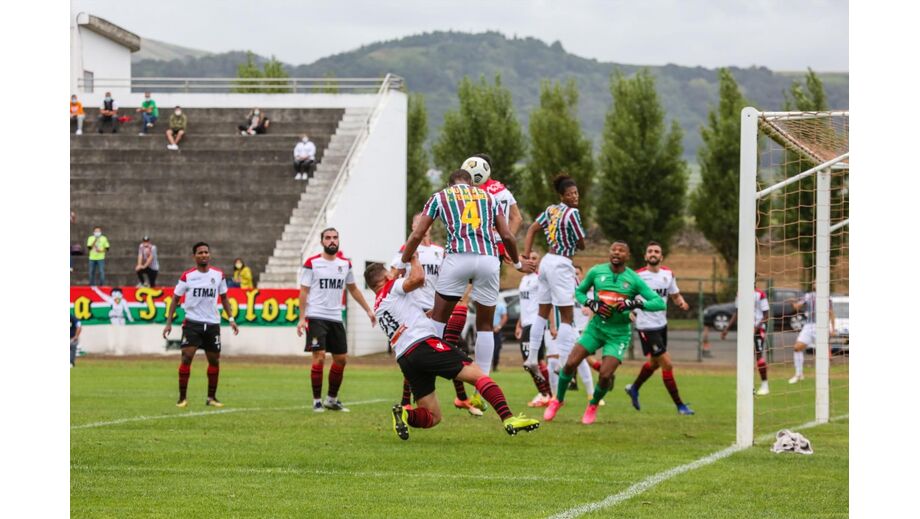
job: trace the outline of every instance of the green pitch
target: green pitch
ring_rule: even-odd
[[[71,372],[71,511],[73,517],[415,517],[545,517],[609,497],[668,470],[720,452],[733,442],[735,426],[735,383],[732,371],[702,371],[680,366],[675,372],[682,396],[698,413],[691,417],[678,416],[657,374],[642,387],[642,412],[633,411],[622,389],[638,372],[638,363],[624,365],[593,426],[579,423],[586,399],[583,390],[567,393],[567,403],[554,421],[534,432],[508,437],[493,410],[478,420],[452,407],[452,386],[444,380],[437,383],[445,420],[432,430],[411,429],[409,441],[399,441],[391,429],[389,409],[399,399],[402,378],[396,366],[356,362],[347,368],[340,398],[351,407],[351,413],[312,413],[307,360],[299,364],[254,364],[230,357],[223,360],[218,396],[227,406],[219,411],[205,406],[206,364],[200,355],[193,366],[188,409],[175,409],[178,360],[81,360]],[[848,421],[844,419],[802,431],[814,443],[815,455],[771,454],[769,440],[703,467],[680,474],[634,496],[583,517],[846,517],[848,513]],[[492,377],[502,386],[514,411],[541,417],[542,411],[525,407],[535,391],[527,374],[509,366]],[[834,368],[832,417],[845,414],[846,372]],[[781,369],[772,374],[772,399],[793,403],[800,393],[788,391]],[[790,405],[789,427],[809,421],[806,396],[798,405]],[[780,405],[769,408],[771,421],[781,423]],[[812,379],[796,389],[814,389]]]

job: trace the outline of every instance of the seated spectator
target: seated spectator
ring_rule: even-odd
[[[144,236],[143,240],[138,249],[137,263],[135,269],[138,279],[138,287],[142,286],[155,287],[159,268],[157,246],[153,244],[148,236]]]
[[[264,134],[270,126],[270,120],[265,113],[261,112],[259,108],[254,108],[246,117],[246,123],[237,127],[243,136],[259,134]]]
[[[70,105],[70,118],[71,122],[76,121],[77,128],[75,132],[76,135],[82,135],[82,129],[85,118],[84,108],[81,102],[79,102],[76,95],[72,95]]]
[[[308,180],[313,177],[316,166],[315,161],[315,155],[316,149],[315,144],[311,142],[305,133],[300,142],[298,142],[294,149],[294,162],[295,180]]]
[[[141,130],[138,135],[146,136],[149,128],[152,128],[158,119],[159,111],[155,101],[151,99],[150,92],[145,92],[144,96],[144,100],[140,108],[136,109],[136,112],[140,112],[142,114],[141,123]]]
[[[102,134],[107,123],[111,125],[111,133],[118,133],[119,118],[118,115],[118,107],[117,103],[112,97],[111,92],[106,92],[97,122],[98,129],[98,133]]]
[[[176,105],[174,112],[169,119],[169,127],[166,132],[166,136],[168,141],[167,149],[174,150],[178,150],[178,144],[185,134],[187,125],[187,116],[183,114],[180,107]]]
[[[228,281],[228,287],[233,287],[245,289],[250,289],[254,287],[251,270],[248,266],[246,266],[241,258],[236,258],[234,262],[234,269],[232,279]]]

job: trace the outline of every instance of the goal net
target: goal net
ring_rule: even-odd
[[[738,287],[738,329],[737,444],[751,446],[758,437],[770,435],[781,429],[811,422],[823,423],[848,413],[848,229],[848,182],[849,162],[848,139],[848,112],[761,112],[749,107],[742,112]]]

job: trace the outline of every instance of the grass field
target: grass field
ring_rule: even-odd
[[[638,371],[638,363],[624,364],[596,424],[584,427],[579,421],[586,400],[583,391],[572,392],[556,420],[531,433],[509,437],[492,410],[477,420],[449,405],[452,387],[445,381],[438,382],[445,418],[432,430],[412,430],[409,441],[399,441],[391,430],[389,408],[399,396],[402,378],[395,365],[364,361],[349,365],[340,396],[352,412],[314,414],[309,408],[309,373],[305,363],[255,363],[237,358],[224,358],[218,395],[227,406],[220,411],[205,407],[205,361],[200,355],[193,366],[189,409],[175,409],[177,359],[121,360],[83,358],[71,372],[71,509],[72,517],[433,517],[546,517],[614,495],[657,474],[728,448],[735,438],[734,371],[678,368],[676,374],[682,395],[698,413],[692,417],[678,416],[657,375],[642,390],[642,412],[633,411],[622,389]],[[848,513],[848,420],[842,419],[803,431],[813,442],[815,455],[771,454],[768,441],[666,480],[644,492],[583,517],[846,517]],[[508,368],[494,374],[515,411],[536,414],[525,405],[535,391],[524,372]],[[835,405],[831,416],[847,413]]]

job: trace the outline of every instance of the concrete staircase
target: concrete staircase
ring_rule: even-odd
[[[348,152],[368,118],[372,108],[349,108],[345,112],[334,135],[331,137],[324,161],[319,165],[309,186],[301,196],[296,206],[291,213],[280,240],[276,242],[273,254],[266,263],[265,270],[259,277],[259,288],[288,288],[298,286],[298,272],[303,262],[301,251],[310,229],[319,214],[319,209],[325,200],[346,157]]]
[[[243,257],[258,281],[292,213],[309,193],[322,199],[332,182],[318,173],[339,169],[348,147],[336,133],[339,128],[348,130],[350,122],[342,121],[344,109],[268,109],[273,124],[267,135],[243,137],[235,130],[245,110],[214,108],[183,108],[189,119],[189,133],[178,151],[167,151],[164,133],[169,111],[164,107],[159,121],[147,137],[138,136],[138,121],[127,122],[117,134],[96,134],[96,109],[88,109],[83,136],[71,136],[71,210],[76,213],[77,223],[71,225],[71,242],[84,245],[94,225],[100,225],[112,244],[106,259],[106,285],[134,285],[137,281],[134,272],[138,243],[146,233],[158,247],[160,266],[159,285],[173,285],[183,271],[192,266],[191,245],[199,240],[211,243],[214,265],[230,274],[234,257]],[[293,179],[292,149],[304,131],[317,144],[318,176],[308,184]],[[87,283],[87,257],[73,257],[72,285]],[[121,111],[134,116],[133,108]]]

